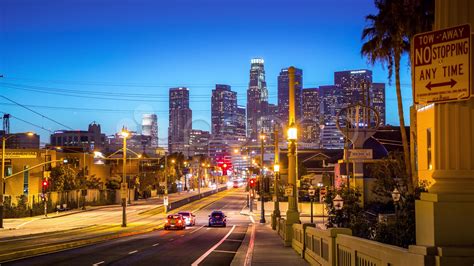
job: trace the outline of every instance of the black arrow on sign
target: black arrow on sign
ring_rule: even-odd
[[[432,88],[437,87],[448,86],[449,84],[451,88],[456,84],[458,83],[453,79],[449,80],[451,81],[445,82],[444,82],[432,84],[431,81],[426,85],[426,88],[431,91]]]

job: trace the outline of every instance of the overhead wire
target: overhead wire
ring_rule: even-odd
[[[49,132],[52,133],[53,133],[53,131],[36,124],[20,118],[11,114],[12,113],[7,113],[0,111],[0,113],[5,114],[9,114],[11,119],[12,118],[13,118],[20,121],[30,125],[38,128]]]

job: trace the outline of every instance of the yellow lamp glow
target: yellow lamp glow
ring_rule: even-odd
[[[121,136],[125,138],[129,137],[130,133],[124,128],[120,133]]]
[[[288,140],[296,140],[297,138],[297,128],[293,126],[287,129],[289,130],[287,132],[288,136]]]
[[[274,172],[279,172],[280,170],[280,165],[276,164],[272,167],[274,168]]]

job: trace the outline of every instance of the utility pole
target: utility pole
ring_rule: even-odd
[[[1,165],[2,169],[1,170],[0,189],[0,228],[3,228],[3,221],[4,203],[4,197],[3,193],[4,189],[5,169],[5,152],[6,138],[5,133],[2,137],[2,158]]]
[[[120,192],[124,194],[125,195],[121,195],[122,197],[122,227],[126,227],[127,226],[126,215],[126,204],[127,204],[126,200],[127,192],[128,188],[126,180],[126,158],[127,144],[126,140],[129,135],[128,131],[124,128],[121,133],[123,138],[123,166],[122,173],[123,171],[122,182],[122,191],[125,190],[125,192]]]
[[[167,213],[168,205],[168,170],[167,159],[168,155],[165,151],[165,174],[164,172],[165,176],[164,178],[165,182],[164,195],[163,199],[164,207],[164,211],[165,215]]]
[[[264,143],[265,137],[264,132],[262,127],[260,136],[261,144],[261,148],[260,146],[261,152],[261,159],[260,178],[260,188],[261,208],[261,216],[260,223],[264,223],[266,222],[265,218],[264,199],[264,152]]]

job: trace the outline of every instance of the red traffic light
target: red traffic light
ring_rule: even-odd
[[[249,184],[251,188],[254,188],[255,186],[255,178],[254,180],[253,178],[249,180]]]
[[[42,185],[45,189],[47,187],[49,182],[47,180],[43,180],[42,183]]]

